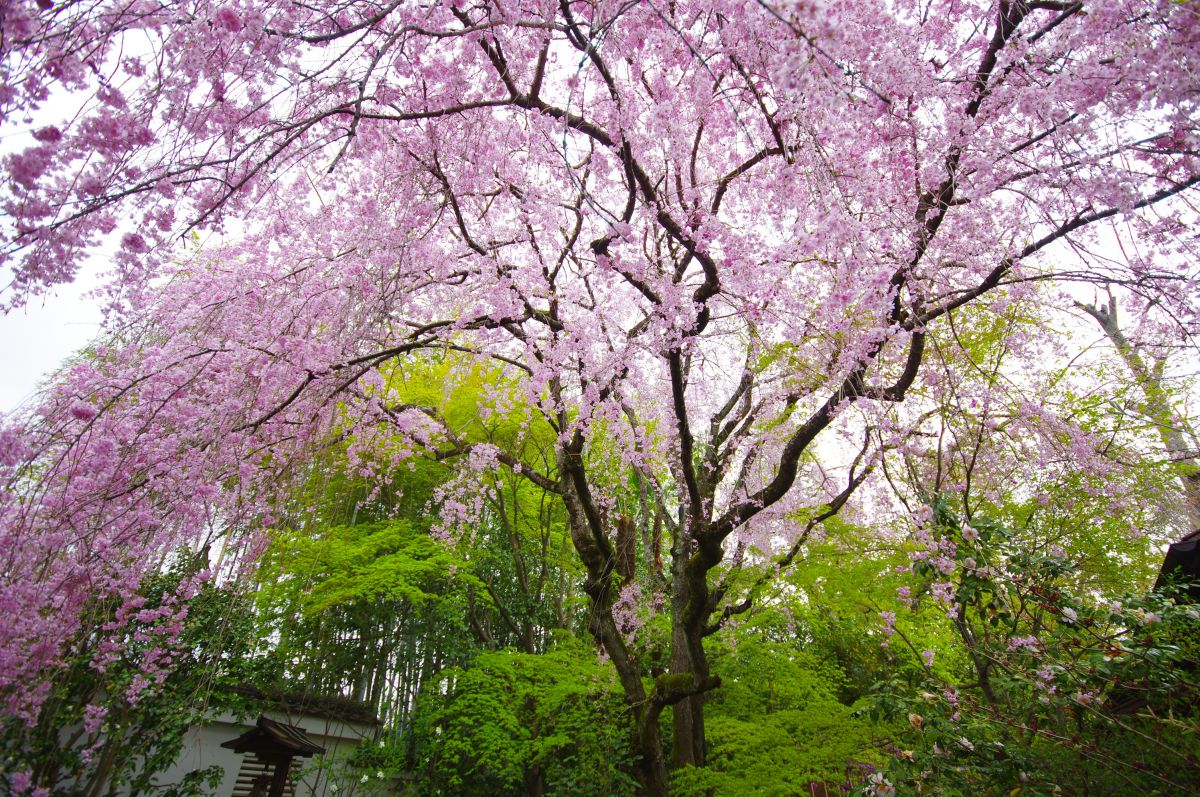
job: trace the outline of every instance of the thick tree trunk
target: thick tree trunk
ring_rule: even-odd
[[[672,708],[674,725],[673,762],[675,766],[704,766],[706,762],[706,743],[704,709],[708,691],[716,686],[703,644],[707,622],[711,613],[708,573],[721,560],[722,554],[719,544],[706,545],[700,544],[695,552],[687,550],[687,539],[704,539],[702,531],[694,528],[686,539],[677,543],[672,552],[672,626],[671,671],[676,678],[688,676],[694,692],[674,703]]]
[[[703,709],[696,696],[683,699],[673,705],[672,709],[673,729],[673,766],[703,766]],[[678,637],[673,634],[672,651],[672,673],[678,675],[689,674],[689,667],[685,646],[676,641]]]
[[[544,786],[542,769],[540,765],[534,764],[529,769],[526,774],[525,780],[527,797],[543,797],[544,790]]]
[[[672,550],[672,630],[670,671],[675,676],[698,676],[692,652],[698,647],[699,640],[692,641],[692,630],[688,626],[688,605],[694,598],[689,571],[689,558],[684,550]],[[694,695],[677,701],[672,707],[673,731],[672,766],[703,766],[705,761],[703,695]],[[680,548],[683,543],[679,542],[675,547]]]
[[[668,797],[669,789],[660,725],[662,711],[671,705],[676,723],[674,764],[705,765],[704,694],[719,685],[719,678],[712,677],[703,645],[707,622],[713,611],[707,575],[724,557],[719,538],[701,520],[679,525],[673,546],[671,592],[672,619],[671,672],[657,676],[652,688],[647,689],[643,677],[648,674],[634,651],[630,649],[613,613],[618,589],[618,552],[611,540],[604,513],[593,503],[581,461],[582,437],[578,436],[559,453],[560,482],[573,543],[588,574],[583,588],[591,604],[589,630],[608,655],[618,675],[634,725],[636,748],[639,754],[636,771],[644,796]]]
[[[641,754],[641,758],[638,777],[645,794],[655,797],[669,797],[666,762],[663,754],[659,710],[652,706],[646,706],[639,713],[637,723],[637,746]]]

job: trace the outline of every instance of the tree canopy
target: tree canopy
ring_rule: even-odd
[[[1170,534],[1175,518],[1145,510],[1153,486],[1125,476],[1156,443],[1101,400],[1089,404],[1082,326],[1099,289],[1116,291],[1126,316],[1125,340],[1153,362],[1194,343],[1200,324],[1195,222],[1200,15],[1192,2],[1034,0],[555,2],[19,2],[1,5],[0,114],[29,145],[5,156],[0,256],[10,275],[4,306],[16,307],[77,273],[89,253],[115,245],[103,339],[0,431],[0,606],[13,621],[0,631],[0,691],[7,712],[34,720],[96,594],[135,596],[138,583],[182,548],[220,547],[219,578],[249,570],[297,508],[291,499],[316,469],[336,467],[369,483],[367,502],[423,456],[454,470],[431,498],[439,536],[462,539],[508,488],[511,500],[557,502],[538,526],[570,539],[582,570],[589,633],[611,663],[635,727],[636,775],[645,794],[668,793],[667,768],[706,764],[705,706],[722,679],[708,658],[715,638],[752,608],[839,513],[850,525],[915,534],[914,562],[950,577],[960,550],[933,510],[940,494],[956,495],[963,523],[1008,506],[1036,516],[1067,485],[1077,502],[1132,534]],[[390,573],[370,594],[414,600],[434,584],[427,572]],[[1171,398],[1142,378],[1152,426],[1170,421]],[[943,578],[930,588],[950,613],[967,611],[962,587]],[[401,544],[365,536],[343,551],[349,558]],[[441,382],[410,391],[405,375],[433,368]],[[669,619],[657,649],[648,643],[656,612]],[[662,714],[670,713],[672,750],[664,752]],[[450,561],[430,551],[423,569]]]

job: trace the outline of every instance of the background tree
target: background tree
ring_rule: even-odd
[[[1187,533],[1200,528],[1200,439],[1184,415],[1173,407],[1173,391],[1169,389],[1166,374],[1167,354],[1152,355],[1148,363],[1147,353],[1131,342],[1122,328],[1118,312],[1118,303],[1111,288],[1106,291],[1108,301],[1097,305],[1077,303],[1100,327],[1133,377],[1144,398],[1136,407],[1155,427],[1180,482],[1182,499],[1182,513]]]
[[[22,619],[0,637],[0,685],[9,711],[36,716],[40,683],[74,636],[88,594],[129,591],[158,553],[224,536],[230,569],[255,558],[254,531],[275,525],[283,496],[332,433],[352,438],[346,465],[364,478],[381,478],[421,450],[479,472],[503,469],[560,498],[585,577],[591,632],[612,662],[636,728],[639,778],[646,794],[667,793],[660,718],[671,708],[675,764],[705,763],[704,695],[718,685],[704,641],[755,600],[721,577],[756,549],[784,570],[820,524],[847,506],[889,452],[920,431],[921,401],[902,406],[915,386],[945,392],[958,368],[928,369],[929,334],[958,323],[985,324],[1020,298],[1062,307],[1051,286],[1095,280],[1131,288],[1131,308],[1150,328],[1191,339],[1198,328],[1189,203],[1197,172],[1195,55],[1200,23],[1192,5],[1169,2],[815,3],[689,2],[428,5],[255,3],[40,5],[32,1],[6,5],[1,101],[6,122],[28,128],[34,143],[6,159],[4,258],[11,270],[10,305],[74,274],[83,255],[105,235],[119,238],[106,346],[72,369],[38,407],[5,427],[1,604]],[[553,447],[479,441],[462,433],[435,404],[407,402],[390,377],[418,352],[454,350],[504,372],[505,382],[478,404],[483,418],[523,399],[530,428],[549,428]],[[672,625],[665,673],[638,651],[638,614],[656,600],[619,551],[633,524],[640,540],[665,537],[660,590]],[[1096,224],[1118,217],[1144,245],[1142,257],[1113,264],[1085,256]],[[235,230],[222,245],[167,258],[175,235],[196,228]],[[447,493],[439,508],[448,527],[472,523],[484,504],[466,492]],[[46,124],[47,99],[66,89],[84,98],[81,113]],[[1022,349],[1030,372],[1054,330],[1039,326]],[[1031,424],[1036,436],[1070,432]]]
[[[446,668],[467,665],[482,651],[517,647],[527,654],[544,653],[552,633],[581,628],[580,600],[575,594],[579,574],[564,533],[564,511],[557,497],[505,471],[455,474],[451,466],[433,457],[416,458],[371,480],[345,475],[346,446],[339,442],[312,463],[308,480],[291,500],[291,510],[273,532],[270,546],[256,572],[259,637],[276,640],[270,647],[281,666],[275,676],[286,688],[346,697],[366,704],[398,734],[407,734],[418,694]],[[441,381],[455,356],[412,365],[402,376],[406,401],[437,401],[441,416],[474,440],[501,440],[521,430],[509,414],[480,419],[475,413],[481,390],[496,390],[496,374],[479,375],[452,389]],[[450,492],[472,489],[483,495],[480,507],[461,539],[447,539],[435,508]]]

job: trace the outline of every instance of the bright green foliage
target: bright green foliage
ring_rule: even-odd
[[[722,677],[722,688],[715,693],[710,703],[715,711],[735,719],[749,720],[779,711],[804,710],[814,705],[836,703],[845,678],[837,664],[804,647],[801,642],[779,617],[763,614],[754,618],[750,624],[737,628],[726,645],[714,646],[714,658],[717,662],[717,673]]]
[[[270,659],[278,664],[269,685],[326,694],[340,694],[364,701],[385,714],[389,705],[403,712],[419,685],[395,682],[394,674],[428,654],[417,650],[421,643],[438,646],[437,661],[428,662],[430,668],[446,661],[464,661],[474,650],[465,621],[466,606],[465,591],[476,583],[467,562],[407,520],[385,520],[327,528],[317,532],[280,534],[267,557],[258,598],[261,636],[279,635]]]
[[[479,655],[469,666],[444,670],[423,694],[414,731],[421,795],[478,795],[482,797],[523,794],[533,781],[540,781],[545,794],[566,797],[617,797],[634,794],[634,783],[629,771],[628,736],[630,725],[611,666],[601,663],[593,649],[566,637],[550,651],[536,656],[507,650]]]
[[[300,607],[310,615],[316,615],[333,607],[368,601],[404,601],[418,608],[445,598],[448,594],[476,582],[464,560],[452,550],[423,532],[415,531],[409,520],[398,519],[357,525],[326,528],[317,535],[294,533],[277,541],[277,553],[286,552],[288,573],[308,575],[311,586],[300,598]],[[279,599],[277,594],[290,588],[288,580],[263,585],[260,598],[269,603]]]
[[[677,773],[674,784],[677,793],[685,797],[711,794],[786,797],[811,794],[810,784],[841,784],[864,768],[884,761],[879,747],[884,733],[869,720],[853,716],[851,708],[837,701],[846,679],[836,663],[801,645],[798,636],[775,614],[763,614],[731,636],[737,645],[713,652],[717,671],[722,677],[722,687],[714,692],[705,717],[709,754],[705,769],[688,768]]]
[[[956,634],[942,611],[921,612],[906,618],[905,639],[890,639],[883,633],[881,611],[905,611],[896,589],[910,582],[904,573],[910,564],[911,542],[883,535],[877,529],[860,527],[835,518],[825,523],[825,536],[807,545],[804,558],[798,559],[784,578],[784,586],[769,598],[768,605],[785,610],[795,626],[794,640],[812,656],[836,665],[842,677],[837,682],[837,698],[851,706],[879,681],[898,676],[915,685],[925,677],[917,652],[924,649],[938,650],[937,667],[963,660],[963,653],[955,648]]]
[[[707,794],[750,795],[757,797],[800,797],[812,794],[813,783],[839,785],[847,782],[865,769],[860,765],[881,759],[878,749],[879,739],[872,723],[853,717],[851,709],[834,702],[823,702],[802,710],[785,710],[765,715],[755,720],[739,720],[713,711],[705,724],[710,746],[706,768],[687,768],[678,772],[672,784],[678,797],[700,797]]]
[[[316,464],[286,523],[281,524],[258,576],[262,637],[274,637],[275,682],[311,691],[343,695],[364,701],[405,734],[420,690],[443,668],[466,664],[480,651],[514,645],[530,653],[542,649],[551,629],[572,623],[579,604],[560,500],[504,468],[476,474],[430,457],[414,457],[382,426],[378,440],[352,440],[328,450],[325,461]],[[453,355],[432,355],[389,374],[391,398],[416,413],[433,408],[446,425],[430,444],[444,451],[459,451],[465,445],[488,443],[545,471],[548,465],[538,459],[554,435],[538,423],[496,372],[454,367]],[[441,528],[438,510],[463,494],[486,497],[470,507],[471,527]]]
[[[466,443],[489,443],[515,458],[544,472],[554,469],[554,443],[557,435],[540,414],[527,404],[516,380],[497,368],[489,368],[477,361],[469,368],[463,364],[470,361],[459,354],[445,352],[405,360],[403,369],[397,368],[389,373],[387,388],[404,406],[435,410],[444,434],[439,444],[442,451]],[[382,453],[389,449],[384,444],[377,452]]]
[[[406,517],[422,517],[426,526],[434,525],[437,513],[462,493],[486,497],[471,509],[469,524],[451,523],[446,531],[479,580],[468,597],[495,608],[488,614],[470,607],[472,623],[480,642],[488,649],[510,645],[531,653],[543,649],[549,630],[569,625],[584,603],[576,588],[578,566],[566,527],[565,511],[560,498],[506,467],[451,470],[423,459],[406,465],[412,474],[435,468],[441,480],[420,506],[408,505]],[[432,354],[390,373],[388,388],[407,406],[432,410],[441,419],[439,451],[463,453],[469,445],[497,451],[526,469],[554,481],[557,471],[554,448],[557,435],[541,414],[530,408],[516,382],[501,370],[477,363],[465,368],[465,358],[455,353]],[[411,478],[402,470],[388,477],[403,485]]]

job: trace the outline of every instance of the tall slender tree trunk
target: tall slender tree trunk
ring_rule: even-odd
[[[1075,303],[1093,318],[1104,332],[1137,382],[1144,397],[1140,412],[1154,424],[1180,483],[1183,501],[1184,520],[1189,532],[1200,530],[1200,444],[1196,433],[1175,411],[1163,383],[1162,362],[1149,366],[1137,347],[1130,342],[1121,328],[1116,300],[1110,291],[1108,305],[1094,306],[1081,303]]]

